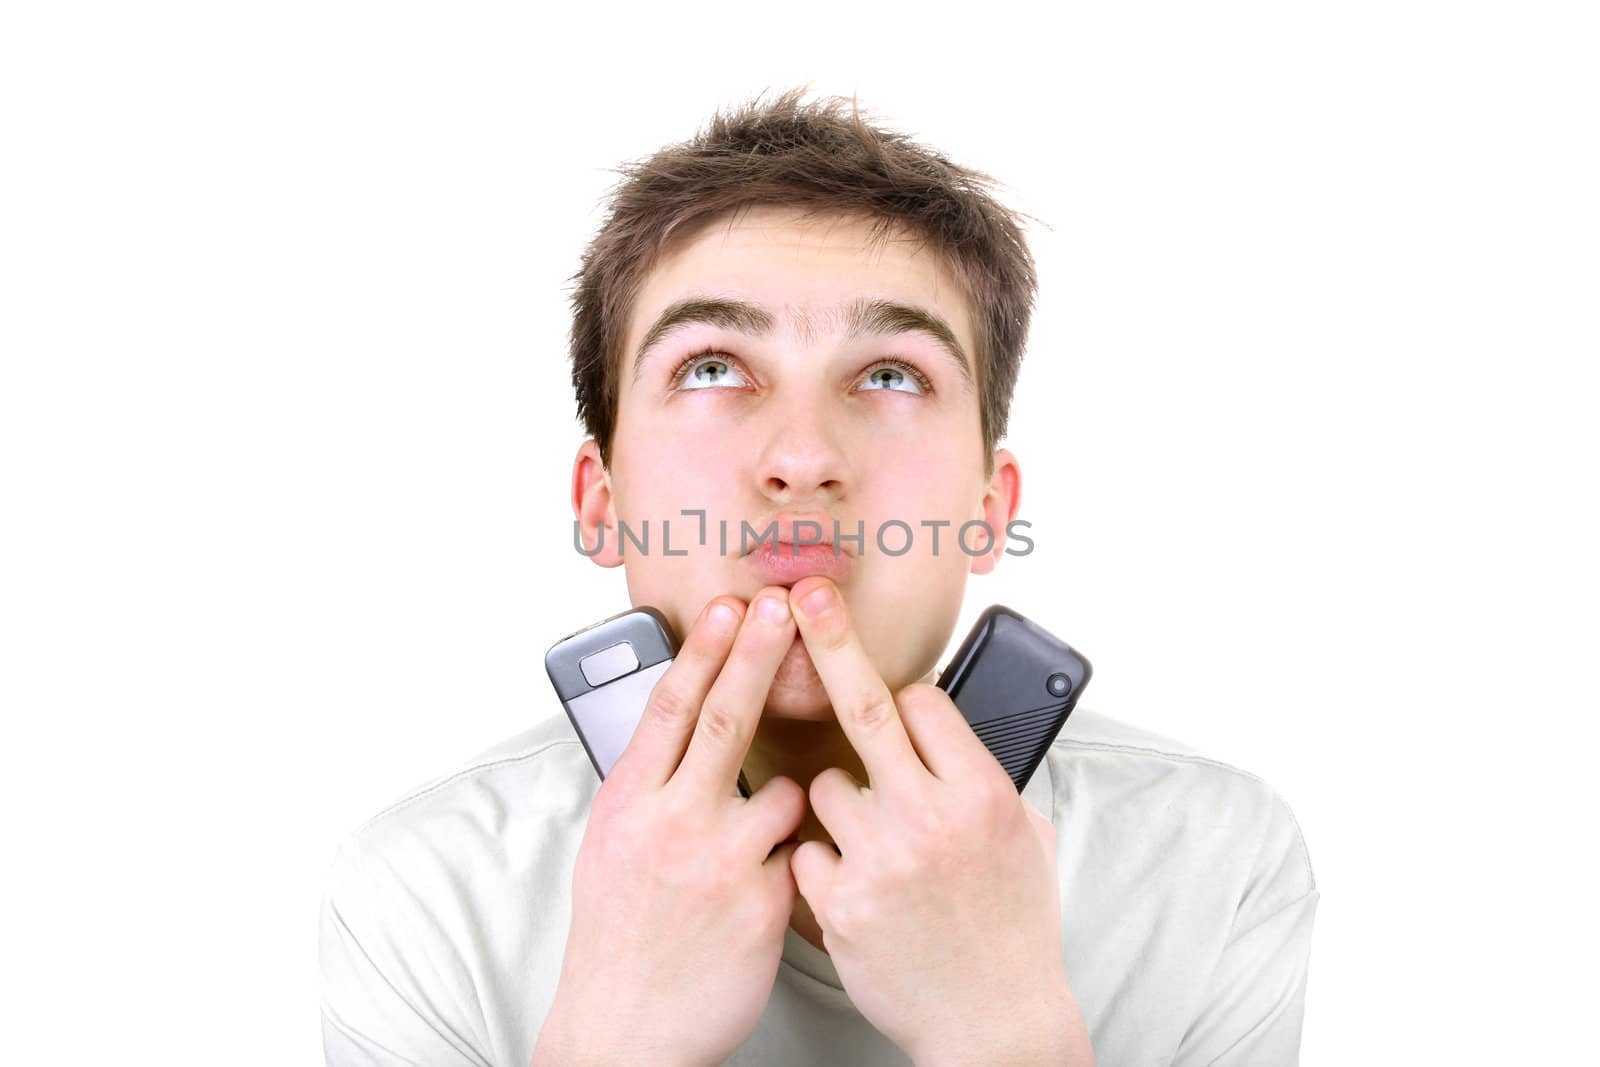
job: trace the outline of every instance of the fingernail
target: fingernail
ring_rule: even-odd
[[[735,630],[737,622],[737,616],[733,609],[725,603],[719,602],[711,607],[709,614],[709,622],[714,630],[722,634],[728,634]]]
[[[787,601],[782,598],[774,596],[762,597],[757,607],[762,619],[770,623],[778,624],[788,621],[791,613]]]
[[[804,597],[800,602],[801,609],[809,617],[814,617],[823,613],[833,606],[834,598],[832,589],[826,585],[816,589]]]

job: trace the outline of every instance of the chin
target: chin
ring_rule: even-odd
[[[797,637],[778,669],[768,693],[763,716],[771,718],[812,721],[833,721],[835,717],[830,698],[804,646]]]

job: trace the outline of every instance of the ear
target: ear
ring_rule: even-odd
[[[599,566],[611,568],[623,563],[619,553],[617,524],[608,474],[601,460],[598,444],[590,437],[579,447],[574,463],[571,488],[577,535],[581,543],[573,545]]]
[[[1020,465],[1015,456],[1007,449],[997,449],[994,460],[995,468],[981,503],[982,518],[993,535],[993,544],[986,554],[971,557],[970,572],[976,574],[988,574],[997,566],[1005,547],[1007,529],[1017,513],[1020,505]],[[980,537],[968,539],[974,548],[984,543]]]

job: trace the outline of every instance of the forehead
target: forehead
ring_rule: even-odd
[[[807,216],[802,208],[780,205],[758,205],[738,212],[722,214],[672,242],[647,274],[631,311],[623,352],[635,351],[647,327],[665,307],[685,297],[735,297],[773,310],[778,330],[788,330],[808,341],[842,329],[841,308],[864,297],[925,307],[948,321],[965,351],[974,352],[973,318],[967,293],[946,259],[902,226],[875,235],[873,219],[836,213]]]

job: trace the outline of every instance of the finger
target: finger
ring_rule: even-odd
[[[846,606],[832,580],[821,576],[809,576],[792,587],[791,599],[800,633],[844,733],[865,767],[871,788],[908,788],[927,771],[914,750],[888,688],[866,654],[850,622]]]
[[[827,843],[819,841],[800,842],[790,856],[790,865],[798,893],[805,898],[814,916],[820,917],[829,912],[832,894],[843,860]]]
[[[843,768],[829,767],[814,777],[808,791],[811,811],[843,855],[864,854],[861,846],[865,836],[863,832],[866,798],[861,785]]]
[[[716,597],[703,608],[676,657],[652,688],[644,712],[623,754],[612,768],[611,776],[657,788],[669,781],[683,758],[705,698],[726,661],[746,610],[744,603],[735,597]]]
[[[905,729],[921,761],[935,777],[945,782],[966,782],[985,777],[1012,785],[1002,765],[980,739],[947,693],[936,686],[918,682],[905,687],[895,695]]]
[[[744,806],[744,813],[739,822],[740,832],[748,835],[752,851],[763,857],[769,856],[773,849],[795,834],[804,821],[807,808],[806,792],[796,781],[784,776],[778,776],[769,780],[750,797],[740,801]]]
[[[701,705],[696,725],[673,781],[682,781],[686,788],[723,796],[734,788],[740,768],[745,761],[774,676],[795,638],[795,624],[787,603],[788,590],[778,585],[763,590],[752,600],[729,655]]]

